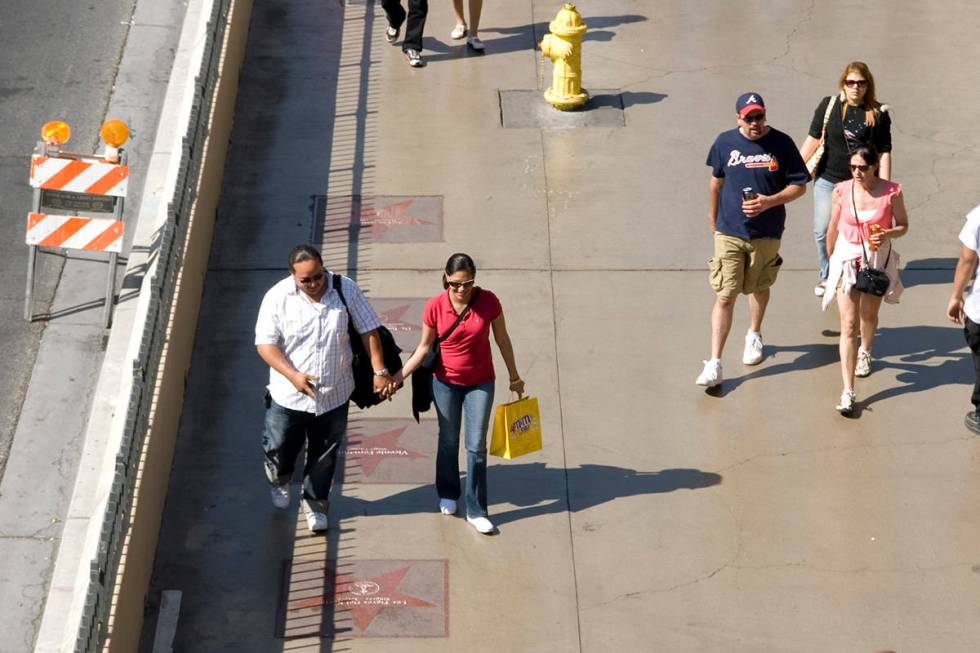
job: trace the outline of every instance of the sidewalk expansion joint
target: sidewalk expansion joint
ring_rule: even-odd
[[[794,451],[784,451],[764,453],[749,457],[718,470],[720,472],[727,472],[740,467],[752,464],[758,461],[770,458],[817,455],[832,452],[843,452],[859,450],[888,449],[908,447],[934,447],[945,446],[974,440],[976,436],[968,435],[933,441],[892,442],[870,443],[864,443],[842,446],[832,446]]]
[[[54,536],[41,536],[36,534],[32,535],[6,535],[0,534],[0,541],[4,541],[35,542],[49,542],[57,540],[58,538]]]

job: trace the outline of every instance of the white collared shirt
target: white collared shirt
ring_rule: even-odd
[[[966,221],[959,235],[959,239],[962,244],[975,252],[980,253],[980,206],[977,206],[967,214]],[[975,323],[980,323],[980,285],[977,278],[979,273],[975,272],[965,291],[964,313]]]
[[[318,378],[319,382],[315,399],[296,390],[287,378],[270,368],[268,390],[274,402],[286,408],[320,415],[345,403],[353,391],[352,355],[348,331],[348,314],[337,292],[332,286],[334,275],[328,272],[325,280],[328,289],[318,302],[314,302],[298,288],[292,276],[287,277],[273,286],[263,297],[255,328],[255,345],[276,344],[293,367],[299,371]],[[363,334],[379,327],[380,320],[355,282],[347,277],[340,276],[342,288],[356,332]]]

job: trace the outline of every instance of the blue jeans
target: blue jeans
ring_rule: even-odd
[[[347,402],[336,408],[318,416],[311,413],[289,409],[281,406],[267,396],[262,446],[266,457],[266,464],[277,477],[280,485],[287,484],[292,476],[296,460],[305,442],[307,450],[303,482],[303,497],[315,511],[327,513],[328,497],[335,471],[338,451],[347,428],[349,406]]]
[[[832,193],[835,183],[821,177],[816,180],[813,189],[814,205],[813,222],[813,231],[818,254],[820,269],[820,280],[824,281],[828,278],[829,268],[829,260],[826,250],[826,237],[832,209]]]
[[[432,393],[439,426],[436,468],[436,487],[440,499],[458,500],[461,493],[459,470],[459,445],[461,422],[465,416],[465,442],[467,466],[465,497],[466,514],[470,517],[487,517],[487,429],[493,401],[494,381],[471,386],[461,386],[443,382],[433,376]]]

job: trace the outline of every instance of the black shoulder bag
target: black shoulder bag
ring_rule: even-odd
[[[418,423],[420,414],[429,410],[432,403],[431,385],[433,373],[440,356],[440,343],[446,339],[456,328],[464,318],[479,295],[479,288],[475,289],[469,302],[450,327],[441,335],[437,336],[419,367],[412,375],[412,405],[413,415]]]
[[[858,215],[854,193],[854,180],[852,180],[851,191],[852,209],[861,239],[863,258],[863,267],[857,271],[854,288],[861,292],[880,297],[884,296],[887,292],[890,284],[890,280],[883,269],[871,268],[864,243],[863,230]],[[883,267],[887,267],[887,263],[890,258],[891,245]]]
[[[383,399],[380,395],[374,392],[374,370],[370,355],[365,349],[360,335],[357,331],[350,316],[350,311],[341,287],[341,274],[332,274],[332,286],[337,292],[348,313],[348,332],[352,354],[352,366],[355,388],[350,398],[360,408],[367,408],[381,403]],[[380,325],[377,329],[383,352],[385,366],[392,375],[402,369],[401,350],[396,343],[392,334],[384,325]]]

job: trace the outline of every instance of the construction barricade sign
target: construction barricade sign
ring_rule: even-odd
[[[35,155],[31,159],[30,182],[32,187],[44,189],[106,196],[125,197],[127,189],[128,175],[128,166],[93,159],[69,158]]]
[[[102,252],[121,252],[123,237],[123,222],[119,220],[73,216],[55,215],[31,212],[28,217],[26,241],[27,245],[34,245],[43,247],[75,249]]]
[[[25,302],[25,319],[33,320],[32,310],[34,271],[38,248],[55,248],[109,254],[105,302],[104,323],[107,328],[111,320],[117,257],[122,252],[124,225],[122,217],[129,176],[125,153],[119,149],[129,136],[128,127],[120,120],[108,120],[99,131],[107,146],[102,155],[83,155],[62,151],[62,145],[70,138],[71,130],[64,121],[50,121],[41,128],[41,137],[31,157],[29,183],[35,190],[31,209],[27,217],[25,242],[29,247],[28,275]]]

